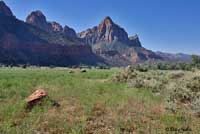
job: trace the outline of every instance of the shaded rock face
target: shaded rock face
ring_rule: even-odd
[[[142,47],[141,43],[139,39],[138,35],[133,36],[129,37],[130,44],[132,44],[134,46],[138,47]]]
[[[70,38],[73,39],[77,39],[78,38],[76,33],[75,30],[67,26],[65,26],[63,30],[64,35],[65,35]]]
[[[0,13],[5,15],[8,16],[13,16],[13,14],[9,7],[2,1],[0,1]]]
[[[29,15],[28,16],[26,19],[26,22],[35,26],[43,30],[47,31],[51,31],[52,29],[51,24],[47,22],[46,18],[42,12],[40,11],[35,11],[33,12]]]
[[[87,30],[80,33],[78,33],[78,36],[83,39],[83,41],[87,44],[91,45],[92,44],[100,43],[101,42],[112,43],[113,41],[117,41],[122,42],[127,45],[134,46],[141,46],[141,43],[138,41],[129,40],[127,32],[122,28],[113,22],[111,18],[108,15],[99,25],[94,27],[91,29],[87,29]],[[139,38],[136,39],[139,40]]]
[[[26,19],[26,21],[27,23],[35,26],[47,32],[57,32],[63,34],[63,36],[65,36],[71,40],[72,40],[76,39],[77,41],[77,36],[75,30],[67,26],[66,25],[63,29],[63,26],[56,22],[48,22],[44,14],[40,11],[33,11]]]
[[[35,26],[47,32],[62,32],[63,30],[63,28],[59,23],[55,22],[48,22],[45,15],[40,11],[39,10],[31,12],[31,14],[27,16],[26,21],[27,23]]]

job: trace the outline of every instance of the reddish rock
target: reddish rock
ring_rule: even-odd
[[[27,103],[33,103],[37,101],[42,99],[43,98],[48,96],[48,93],[44,90],[42,89],[38,89],[30,95],[26,100]]]
[[[59,23],[55,22],[51,22],[51,30],[57,32],[62,32],[63,30],[63,28]]]

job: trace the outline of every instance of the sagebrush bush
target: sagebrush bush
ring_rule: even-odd
[[[192,112],[193,113],[200,113],[200,75],[199,71],[190,72],[186,71],[169,71],[149,70],[148,72],[144,72],[138,71],[133,68],[130,67],[114,77],[119,82],[127,82],[130,87],[145,89],[149,89],[150,90],[154,93],[160,93],[165,99],[167,103],[166,107],[171,110],[175,111],[181,108],[182,109],[186,109]]]
[[[137,74],[134,70],[134,69],[127,67],[129,68],[127,68],[123,71],[113,76],[112,81],[117,82],[128,82],[128,81],[133,79],[136,78]]]
[[[198,76],[192,76],[191,78],[187,79],[182,79],[181,81],[177,82],[177,81],[173,83],[173,86],[170,86],[170,90],[168,87],[169,93],[167,94],[167,98],[168,108],[174,110],[174,108],[170,107],[175,105],[175,108],[181,107],[190,108],[188,109],[192,111],[190,112],[197,114],[195,113],[200,113],[200,77]]]
[[[115,75],[112,79],[113,81],[118,82],[126,82],[128,83],[130,87],[141,88],[145,88],[150,89],[154,92],[160,92],[162,90],[166,80],[164,76],[163,78],[162,75],[164,75],[164,73],[155,71],[147,71],[149,72],[142,71],[138,71],[131,67],[128,67],[123,71]]]

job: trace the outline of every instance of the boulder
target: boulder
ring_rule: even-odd
[[[26,102],[29,104],[31,104],[37,102],[45,97],[49,96],[48,95],[48,93],[43,89],[37,89],[36,91],[32,93],[29,97],[26,98]]]

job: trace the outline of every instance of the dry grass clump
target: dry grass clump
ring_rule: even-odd
[[[155,133],[158,129],[164,130],[159,118],[164,112],[164,107],[163,109],[162,105],[157,104],[153,106],[151,105],[145,105],[145,103],[144,102],[133,99],[129,99],[129,101],[123,105],[118,109],[118,119],[119,123],[120,133],[125,134],[129,133],[133,134],[142,133]]]
[[[106,106],[105,104],[101,103],[96,103],[90,113],[86,121],[85,132],[87,134],[103,134],[101,133],[110,134],[116,134],[114,133],[127,134],[148,133],[153,133],[160,129],[163,133],[164,128],[160,121],[160,116],[165,113],[164,107],[160,104],[152,105],[147,105],[142,101],[140,101],[136,99],[131,98],[127,100],[129,101],[125,101],[124,104],[121,104],[117,107],[112,109]]]
[[[96,103],[93,108],[91,112],[86,121],[85,133],[88,134],[111,134],[115,133],[116,119],[114,113],[109,108],[105,106],[105,104],[100,103]]]
[[[37,133],[41,133],[60,134],[65,134],[66,132],[71,133],[73,132],[73,128],[82,124],[82,123],[85,119],[85,115],[83,109],[80,102],[77,98],[72,97],[64,99],[60,101],[59,100],[60,106],[60,108],[52,108],[50,109],[45,113],[41,116],[39,118],[37,122],[40,124],[35,126],[36,128]],[[81,127],[80,128],[81,130]]]

